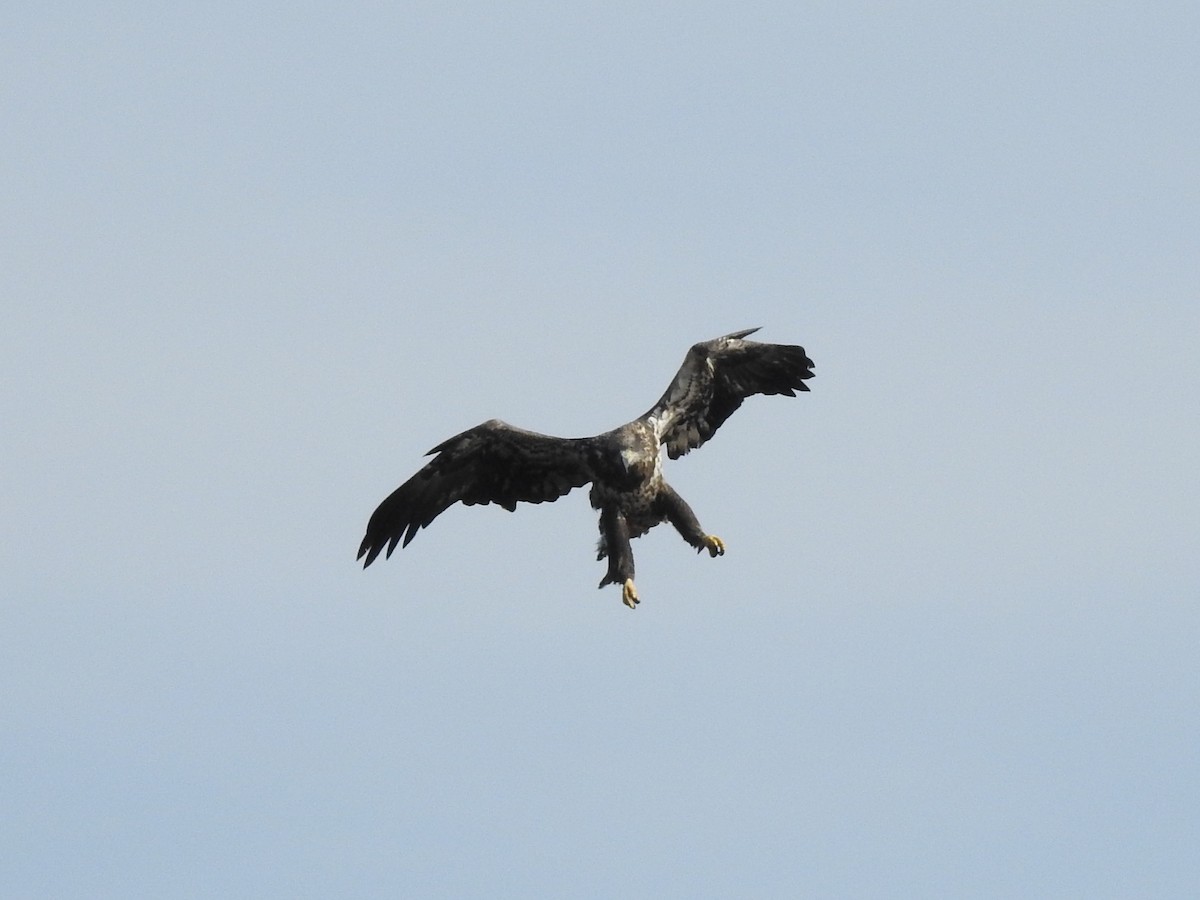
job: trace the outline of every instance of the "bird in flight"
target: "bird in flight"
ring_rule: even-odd
[[[630,541],[667,520],[692,547],[716,557],[725,553],[725,542],[704,530],[690,507],[663,478],[660,444],[672,460],[704,444],[747,397],[757,394],[795,396],[795,390],[808,391],[805,380],[813,377],[813,364],[801,346],[754,342],[745,338],[760,329],[752,328],[693,345],[666,392],[649,411],[625,425],[592,437],[563,438],[527,431],[494,418],[444,441],[427,453],[434,458],[384,500],[371,516],[357,556],[366,568],[385,550],[388,558],[398,544],[406,547],[419,531],[456,502],[471,505],[495,503],[512,512],[518,502],[540,503],[554,500],[591,482],[590,503],[599,513],[598,561],[607,558],[607,573],[598,586],[621,585],[623,603],[632,609],[639,603]]]

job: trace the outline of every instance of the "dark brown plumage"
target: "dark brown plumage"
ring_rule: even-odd
[[[428,452],[434,458],[382,502],[370,518],[358,555],[368,567],[382,551],[389,557],[398,544],[405,547],[419,531],[455,502],[471,505],[493,503],[512,511],[518,502],[540,503],[554,500],[575,488],[592,482],[591,505],[601,512],[599,558],[609,558],[608,571],[601,584],[622,583],[624,603],[632,608],[638,601],[630,540],[663,521],[670,521],[689,544],[714,556],[724,553],[724,542],[702,530],[693,512],[662,478],[659,446],[664,444],[672,460],[704,444],[749,395],[760,394],[794,396],[796,391],[807,391],[813,365],[802,347],[754,342],[744,338],[759,329],[749,329],[694,345],[665,393],[649,411],[626,425],[593,437],[565,439],[524,430],[493,419],[446,440]]]

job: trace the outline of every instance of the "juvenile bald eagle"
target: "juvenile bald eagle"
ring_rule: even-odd
[[[598,586],[621,584],[623,602],[632,609],[638,602],[630,540],[668,520],[688,544],[715,557],[726,552],[723,540],[704,531],[692,509],[662,478],[660,444],[672,460],[704,444],[749,395],[795,394],[796,390],[807,391],[813,365],[802,347],[745,341],[756,327],[693,345],[666,392],[648,412],[627,424],[597,436],[567,439],[531,432],[493,419],[440,443],[427,454],[435,457],[380,504],[371,516],[358,555],[368,567],[385,548],[388,558],[399,542],[406,547],[418,531],[457,501],[469,505],[496,503],[512,512],[518,502],[548,502],[591,482],[590,505],[600,512],[597,560],[608,558],[608,571]]]

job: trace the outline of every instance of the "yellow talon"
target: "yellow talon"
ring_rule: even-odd
[[[718,537],[714,535],[706,535],[704,538],[704,545],[708,550],[711,557],[714,557],[725,554],[725,543]]]
[[[632,578],[625,580],[622,593],[622,598],[625,605],[633,610],[639,602],[637,591]]]

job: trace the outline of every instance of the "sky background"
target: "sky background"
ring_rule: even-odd
[[[9,4],[0,23],[0,397],[4,421],[0,475],[0,884],[6,897],[1186,897],[1200,884],[1200,115],[1200,8],[1194,3],[514,3]],[[762,340],[803,344],[817,365],[811,395],[749,400],[708,446],[667,466],[667,476],[729,552],[699,558],[666,527],[634,543],[642,605],[630,613],[594,558],[596,519],[582,491],[541,507],[452,509],[393,559],[362,572],[353,559],[370,511],[443,439],[490,417],[561,436],[598,433],[640,414],[661,394],[691,343],[758,324]]]

